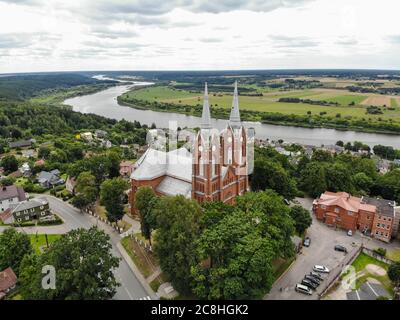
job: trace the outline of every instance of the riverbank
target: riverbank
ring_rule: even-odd
[[[76,87],[58,89],[42,93],[42,94],[36,97],[29,99],[29,103],[30,102],[34,104],[51,105],[62,106],[67,107],[72,109],[72,107],[64,103],[64,101],[71,98],[93,94],[107,89],[118,85],[114,83],[105,83],[103,84],[88,85],[74,86]]]
[[[365,126],[355,125],[347,119],[338,119],[333,122],[325,122],[328,120],[320,116],[308,116],[286,115],[278,113],[274,113],[245,110],[241,110],[241,117],[242,121],[257,122],[267,124],[296,127],[307,128],[311,129],[318,128],[333,129],[341,131],[352,131],[368,133],[372,133],[396,135],[400,135],[400,125],[389,123],[375,124],[357,120],[354,122],[357,124],[363,123]],[[202,108],[201,105],[194,106],[188,105],[180,105],[168,103],[150,102],[146,100],[130,99],[129,102],[125,99],[126,93],[117,97],[118,104],[124,106],[141,110],[150,110],[159,112],[183,114],[189,116],[201,117]],[[229,119],[230,109],[214,107],[211,111],[211,116],[216,119]]]

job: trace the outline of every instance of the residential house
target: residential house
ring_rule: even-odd
[[[40,166],[46,165],[45,164],[45,160],[43,159],[39,159],[41,160],[37,160],[34,164],[35,167]]]
[[[12,290],[16,287],[17,281],[17,277],[12,268],[10,267],[0,272],[0,299],[2,299]]]
[[[108,133],[106,131],[102,130],[96,130],[95,133],[95,137],[98,139],[103,139],[107,137]]]
[[[26,195],[24,190],[20,187],[14,186],[16,185],[12,185],[10,186],[4,186],[0,188],[0,212],[2,212],[10,208],[10,205],[16,204],[22,201],[26,201]]]
[[[90,132],[83,132],[85,133],[81,133],[80,136],[82,139],[88,142],[91,142],[93,139],[93,134]]]
[[[16,222],[19,223],[25,222],[33,220],[50,220],[54,218],[54,217],[50,209],[48,201],[43,198],[34,199],[27,201],[21,202],[17,204],[10,206],[9,211],[12,211],[12,216],[5,221],[3,220],[4,223],[7,224]]]
[[[18,148],[22,148],[31,147],[34,141],[33,139],[28,139],[30,140],[21,140],[9,143],[9,147],[12,149]]]
[[[25,176],[25,177],[30,175],[31,174],[31,170],[29,165],[26,161],[19,169],[23,176]]]
[[[100,143],[101,146],[106,148],[108,149],[112,147],[112,145],[111,141],[107,140],[101,140]]]
[[[21,153],[24,158],[33,158],[37,156],[37,152],[35,150],[31,149],[25,149],[27,150],[22,150]]]
[[[381,174],[385,174],[390,171],[390,161],[385,159],[380,159],[377,164],[377,169]]]
[[[76,182],[76,181],[75,177],[68,177],[66,183],[66,190],[70,192],[73,196],[75,194]]]
[[[134,169],[134,163],[130,161],[122,161],[120,164],[120,171],[119,171],[121,176],[127,178],[129,178],[131,175]]]
[[[44,188],[48,188],[62,184],[66,181],[60,178],[60,171],[56,169],[49,172],[45,171],[40,172],[40,173],[37,178],[38,183]]]
[[[13,172],[8,175],[8,177],[12,178],[17,179],[23,176],[22,172],[19,170],[17,170]]]
[[[342,228],[353,231],[358,230],[365,234],[386,242],[390,242],[391,238],[397,236],[398,230],[395,225],[397,219],[395,209],[395,202],[377,198],[362,197],[362,198],[355,197],[345,192],[340,192],[336,193],[330,192],[326,192],[313,202],[313,211],[318,219],[329,225]]]

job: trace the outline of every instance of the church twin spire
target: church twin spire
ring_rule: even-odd
[[[239,109],[239,103],[238,96],[237,81],[235,81],[233,98],[231,111],[230,115],[229,124],[232,128],[237,128],[241,126],[240,114]],[[201,129],[211,129],[211,120],[209,103],[208,96],[208,92],[207,83],[205,83],[204,96],[202,114]]]

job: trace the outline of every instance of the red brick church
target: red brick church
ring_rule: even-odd
[[[131,176],[131,186],[130,203],[134,213],[134,196],[137,189],[141,186],[150,186],[159,195],[182,195],[196,200],[200,203],[204,201],[220,201],[231,204],[235,202],[235,197],[244,193],[249,190],[248,175],[247,150],[247,138],[246,131],[241,122],[240,118],[237,83],[235,82],[232,106],[229,122],[222,132],[212,129],[207,84],[205,85],[204,100],[200,128],[190,151],[185,148],[176,149],[168,152],[159,150],[149,147],[140,159],[136,162],[134,170]]]

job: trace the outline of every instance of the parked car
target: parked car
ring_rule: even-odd
[[[309,275],[305,275],[304,279],[311,281],[313,283],[318,286],[320,285],[320,281],[317,279]]]
[[[307,286],[300,284],[296,284],[295,291],[298,292],[309,295],[312,295],[313,291]]]
[[[309,280],[305,279],[304,278],[301,282],[301,284],[306,286],[310,288],[315,290],[315,289],[319,286],[315,284]]]
[[[310,272],[310,276],[311,276],[319,280],[319,281],[323,281],[324,280],[322,276],[318,273],[316,272]]]
[[[329,273],[330,271],[326,266],[320,265],[316,265],[313,267],[313,271],[323,273]]]
[[[346,247],[345,247],[341,245],[335,245],[334,250],[337,251],[346,253],[348,252]]]
[[[352,236],[353,234],[352,230],[348,230],[347,234],[348,236]]]
[[[306,237],[303,243],[303,244],[305,247],[309,247],[311,243],[311,239],[308,237]]]

